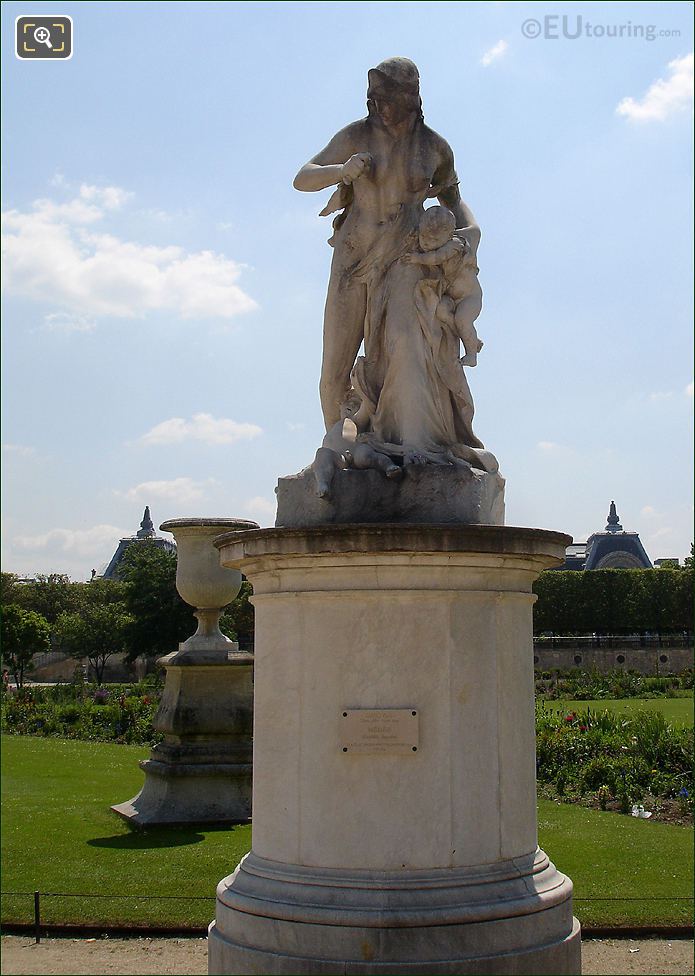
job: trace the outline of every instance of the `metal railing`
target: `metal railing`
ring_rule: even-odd
[[[35,940],[37,944],[41,941],[43,925],[41,915],[41,898],[76,898],[92,900],[114,900],[138,902],[149,901],[209,902],[214,910],[215,895],[203,896],[179,895],[121,894],[58,892],[41,892],[37,890],[33,892],[0,892],[0,898],[16,897],[33,899],[33,924]],[[589,905],[595,903],[628,903],[643,902],[691,903],[695,902],[695,896],[686,896],[642,895],[638,896],[601,896],[573,897],[573,904]],[[180,930],[188,927],[181,925]],[[110,927],[105,923],[104,928]]]
[[[633,648],[637,649],[684,648],[692,648],[695,642],[692,634],[676,635],[651,635],[647,636],[633,635],[622,636],[602,635],[595,634],[577,637],[557,636],[534,636],[533,643],[535,649],[566,648]]]

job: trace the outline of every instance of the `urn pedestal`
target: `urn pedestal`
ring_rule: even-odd
[[[210,974],[342,973],[579,974],[581,932],[572,915],[572,885],[537,847],[531,585],[541,570],[561,562],[569,538],[559,533],[497,526],[359,525],[230,533],[217,540],[222,564],[242,570],[253,584],[256,613],[253,850],[218,887],[216,917],[208,933]]]
[[[137,825],[245,822],[251,817],[253,692],[253,655],[244,653],[218,629],[221,609],[235,597],[241,586],[241,573],[221,567],[213,539],[225,530],[257,529],[256,523],[235,519],[180,519],[164,522],[160,529],[174,533],[177,543],[177,588],[181,596],[197,609],[198,631],[179,646],[179,650],[160,659],[157,663],[167,670],[161,704],[154,721],[154,728],[165,735],[163,741],[153,748],[149,759],[139,763],[145,774],[145,782],[139,794],[131,800],[111,807],[115,812]]]

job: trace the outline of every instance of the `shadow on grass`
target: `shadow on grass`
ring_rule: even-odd
[[[198,843],[205,839],[205,834],[199,832],[204,829],[205,833],[218,832],[226,832],[231,833],[238,826],[245,825],[219,824],[198,825],[145,828],[129,825],[128,833],[114,835],[110,837],[93,838],[87,841],[87,845],[91,847],[131,850],[143,850],[161,848],[185,846]]]
[[[154,830],[134,830],[128,833],[107,837],[95,838],[87,841],[88,846],[100,848],[139,850],[184,846],[198,843],[204,840],[204,835],[192,829],[158,829]]]

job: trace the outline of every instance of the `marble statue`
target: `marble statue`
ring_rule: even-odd
[[[320,394],[327,435],[314,463],[318,496],[328,496],[333,472],[345,466],[380,469],[387,478],[396,478],[410,465],[463,465],[494,473],[499,465],[472,431],[474,404],[463,367],[476,365],[481,345],[473,324],[483,306],[476,257],[481,232],[470,209],[461,199],[452,150],[444,139],[423,122],[418,69],[410,60],[395,56],[368,71],[367,117],[344,128],[298,172],[293,185],[301,191],[317,191],[338,185],[321,215],[336,213],[330,242],[334,250],[325,311]],[[436,198],[439,206],[422,209],[429,198]],[[363,342],[365,355],[357,356]],[[466,354],[460,357],[461,340]]]

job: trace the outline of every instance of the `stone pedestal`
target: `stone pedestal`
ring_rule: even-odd
[[[182,650],[159,659],[158,663],[168,670],[161,704],[154,721],[155,730],[164,733],[164,740],[153,748],[149,759],[139,763],[145,774],[145,782],[139,794],[131,800],[111,807],[115,812],[134,823],[144,826],[161,824],[246,822],[251,815],[253,691],[253,655],[231,650],[197,651]]]
[[[581,933],[572,915],[572,885],[537,847],[531,584],[542,569],[562,562],[569,538],[559,533],[497,526],[345,525],[310,529],[275,529],[229,534],[217,540],[223,565],[239,567],[254,585],[256,614],[253,850],[218,888],[216,920],[210,926],[209,969],[210,974],[342,973],[579,974]]]

